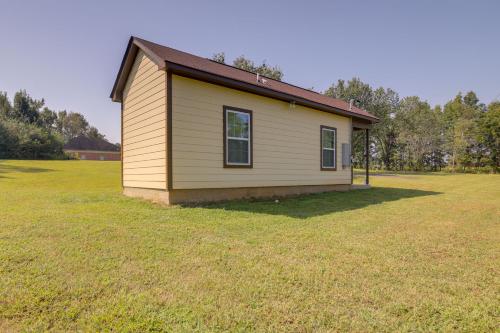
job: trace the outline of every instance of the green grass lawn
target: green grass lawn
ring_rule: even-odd
[[[498,331],[500,312],[499,250],[500,238],[500,176],[486,175],[415,174],[371,177],[373,189],[314,195],[275,201],[221,203],[199,207],[166,207],[122,196],[120,190],[119,163],[74,161],[0,161],[0,331],[265,331],[302,332],[319,331]]]

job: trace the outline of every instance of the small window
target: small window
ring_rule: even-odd
[[[336,171],[336,128],[324,126],[321,126],[321,170],[329,170]]]
[[[224,167],[235,167],[252,168],[252,111],[231,107],[223,106],[224,116]]]

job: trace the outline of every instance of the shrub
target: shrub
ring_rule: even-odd
[[[64,154],[62,149],[63,147],[63,141],[60,135],[37,126],[33,124],[28,124],[20,121],[9,119],[4,119],[0,118],[0,158],[38,159],[50,159],[63,158]]]

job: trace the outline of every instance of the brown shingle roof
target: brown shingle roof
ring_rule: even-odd
[[[118,146],[111,143],[104,139],[96,138],[90,138],[84,135],[81,135],[69,140],[64,146],[64,149],[75,150],[86,150],[105,151],[109,151],[116,152],[121,150]]]
[[[117,78],[111,97],[115,102],[121,100],[121,91],[120,80],[127,62],[127,56],[132,46],[137,46],[147,54],[162,68],[178,65],[197,71],[240,82],[265,90],[289,96],[290,100],[298,99],[297,103],[302,104],[300,101],[308,101],[312,103],[329,108],[335,109],[337,112],[356,117],[373,122],[376,122],[378,118],[364,110],[354,106],[350,108],[348,103],[342,100],[329,97],[319,93],[298,87],[281,81],[265,78],[266,83],[257,82],[256,74],[227,65],[218,63],[214,61],[171,48],[147,41],[136,37],[132,37]]]

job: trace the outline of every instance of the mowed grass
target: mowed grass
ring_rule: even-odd
[[[220,203],[198,207],[165,207],[120,195],[120,164],[115,162],[53,161],[0,161],[0,331],[280,331],[284,332],[369,331],[499,331],[500,176],[428,174],[371,177],[373,188],[345,193],[328,193],[274,201]]]

